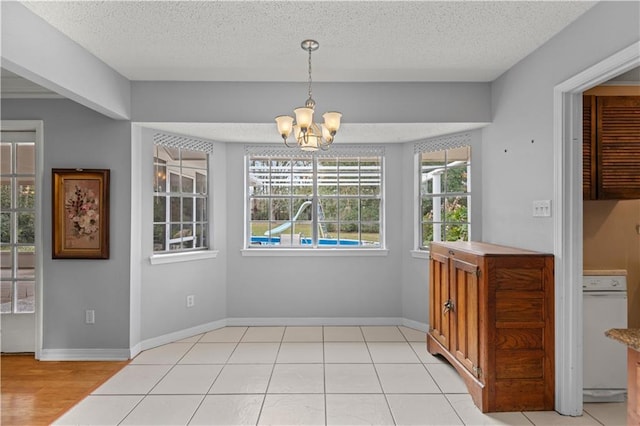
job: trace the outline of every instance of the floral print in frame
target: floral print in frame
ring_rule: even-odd
[[[109,259],[109,169],[53,169],[53,258],[92,259]]]

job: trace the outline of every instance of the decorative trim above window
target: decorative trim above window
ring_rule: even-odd
[[[209,154],[213,154],[213,143],[209,141],[176,135],[161,133],[156,133],[153,137],[153,141],[155,145],[160,145],[175,148],[180,148],[205,152]]]
[[[292,150],[288,148],[277,145],[245,145],[245,154],[248,156],[258,156],[288,158],[305,158],[320,157],[324,158],[354,156],[352,157],[363,156],[384,156],[385,152],[384,147],[366,146],[359,146],[355,145],[347,146],[332,146],[330,151],[317,151],[313,152],[298,150]]]
[[[459,134],[449,135],[428,139],[415,143],[414,148],[414,153],[430,152],[462,147],[465,146],[471,146],[471,133],[461,133]]]

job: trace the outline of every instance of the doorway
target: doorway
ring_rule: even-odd
[[[557,214],[554,219],[554,252],[556,260],[555,282],[556,286],[556,411],[564,415],[579,416],[583,412],[582,391],[583,308],[582,303],[583,242],[582,155],[582,95],[584,91],[640,65],[640,41],[624,49],[554,87],[554,196]]]
[[[39,357],[41,336],[40,320],[42,287],[41,282],[41,228],[40,224],[42,176],[42,122],[22,121],[2,121],[0,144],[0,287],[2,324],[0,346],[3,353],[29,352]]]

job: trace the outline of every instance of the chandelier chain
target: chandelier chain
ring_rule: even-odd
[[[312,49],[310,45],[308,49],[309,54],[308,61],[308,81],[309,85],[308,90],[309,99],[312,99],[312,63],[311,59]]]

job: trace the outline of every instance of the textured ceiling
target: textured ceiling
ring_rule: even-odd
[[[564,28],[596,3],[583,1],[290,1],[48,1],[22,2],[26,7],[130,80],[203,81],[307,81],[307,54],[299,47],[302,40],[312,38],[320,42],[320,49],[313,53],[313,80],[329,82],[492,81]],[[453,123],[371,124],[345,123],[340,130],[340,141],[353,143],[404,142],[482,127],[477,123]],[[274,124],[194,123],[146,123],[151,127],[180,134],[230,142],[274,142]],[[3,71],[3,97],[20,97],[21,90],[29,97],[50,97],[54,94],[28,84]]]
[[[235,81],[306,81],[306,54],[300,47],[300,42],[308,37],[318,40],[321,48],[313,54],[313,79],[320,81],[491,81],[529,54],[596,3],[583,1],[443,1],[203,1],[72,1],[36,1],[23,4],[130,80]]]

